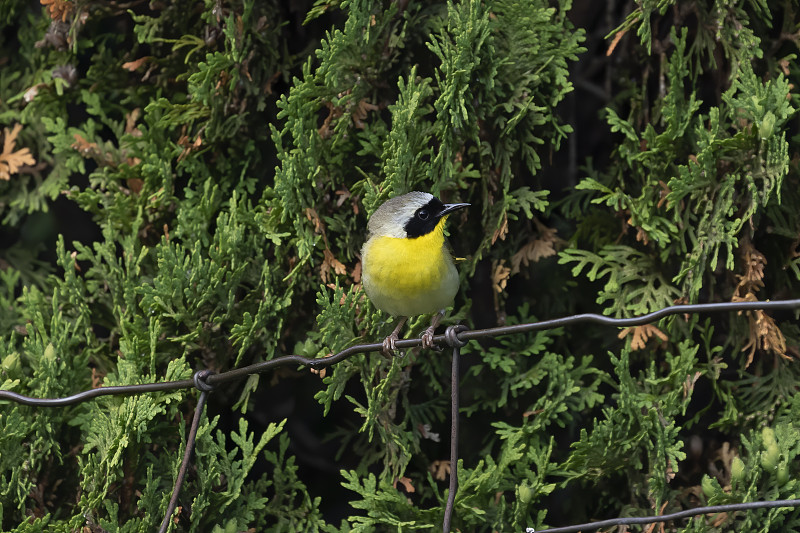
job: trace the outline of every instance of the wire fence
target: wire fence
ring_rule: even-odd
[[[333,365],[356,354],[381,351],[383,346],[380,342],[353,346],[329,357],[312,359],[296,355],[286,355],[263,362],[216,374],[208,370],[197,371],[191,379],[134,385],[101,387],[58,398],[35,398],[8,391],[0,391],[0,400],[10,400],[24,405],[43,407],[58,407],[76,404],[101,396],[142,394],[152,392],[197,388],[200,394],[187,438],[185,452],[159,532],[166,533],[176,508],[182,484],[189,466],[197,432],[209,395],[217,386],[283,366],[294,365],[320,369]],[[549,329],[583,323],[594,323],[617,327],[627,327],[646,324],[670,315],[738,311],[800,309],[800,299],[759,302],[738,302],[671,306],[639,317],[618,319],[595,314],[581,314],[544,321],[476,330],[470,330],[462,325],[450,326],[443,335],[433,337],[433,345],[452,347],[451,398],[451,440],[449,492],[443,519],[443,533],[450,533],[458,482],[459,386],[459,369],[460,351],[470,340]],[[671,514],[645,517],[626,517],[540,530],[535,533],[569,533],[615,526],[655,524],[702,515],[753,509],[785,507],[800,507],[800,499],[751,502],[693,508]],[[421,339],[405,339],[397,341],[396,348],[405,349],[421,345]],[[528,528],[525,533],[534,533],[534,528]]]

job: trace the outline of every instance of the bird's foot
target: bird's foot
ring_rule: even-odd
[[[434,349],[438,351],[443,350],[434,344],[433,339],[436,328],[439,324],[444,315],[444,311],[440,311],[433,316],[430,326],[424,331],[421,337],[421,347],[424,349]]]
[[[433,340],[434,332],[435,330],[433,326],[429,326],[423,333],[421,337],[422,345],[421,343],[422,349],[429,349],[434,347]]]
[[[396,350],[396,341],[400,338],[396,331],[391,334],[385,338],[382,344],[382,353],[387,356],[391,357],[395,355],[394,351]]]
[[[437,351],[442,351],[442,348],[435,344],[434,343],[433,339],[436,326],[431,325],[424,331],[421,337],[421,345],[422,349],[433,349]]]
[[[397,325],[389,336],[385,338],[382,344],[382,353],[387,356],[391,357],[395,355],[394,351],[396,350],[396,343],[399,338],[399,333],[406,321],[408,317],[399,317]]]

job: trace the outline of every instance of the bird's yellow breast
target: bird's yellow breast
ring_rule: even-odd
[[[444,217],[432,232],[416,238],[397,238],[385,236],[372,236],[362,250],[362,275],[364,288],[376,307],[397,316],[410,316],[436,312],[451,305],[458,289],[458,276],[450,254],[444,244],[443,228]]]

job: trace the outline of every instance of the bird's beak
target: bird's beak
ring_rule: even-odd
[[[442,217],[451,213],[456,210],[470,206],[472,204],[466,203],[456,203],[454,204],[444,204],[444,209],[439,213],[439,217]]]

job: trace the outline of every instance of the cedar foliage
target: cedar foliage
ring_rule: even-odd
[[[418,189],[473,205],[448,223],[464,283],[448,320],[477,327],[519,323],[589,311],[625,318],[677,303],[791,298],[800,294],[800,197],[797,168],[797,2],[643,1],[600,12],[599,3],[496,0],[449,2],[318,0],[312,5],[252,1],[96,2],[4,0],[0,5],[0,125],[4,130],[0,166],[0,388],[38,397],[63,396],[95,386],[184,379],[201,367],[220,371],[292,353],[318,357],[388,334],[393,324],[362,295],[359,256],[366,219],[387,197]],[[597,327],[565,328],[470,343],[464,350],[462,437],[454,526],[463,531],[514,531],[624,515],[643,516],[707,504],[799,497],[800,411],[797,313],[679,316],[619,332]],[[304,369],[274,372],[213,393],[171,531],[382,531],[438,528],[447,496],[449,356],[413,350],[403,358],[357,355],[318,376]],[[160,523],[179,465],[196,394],[177,391],[126,397],[106,397],[64,408],[41,409],[0,401],[0,529],[7,531],[151,531]],[[670,526],[692,532],[797,529],[798,510],[777,509],[739,513]],[[411,321],[412,335],[424,328],[424,317]]]

